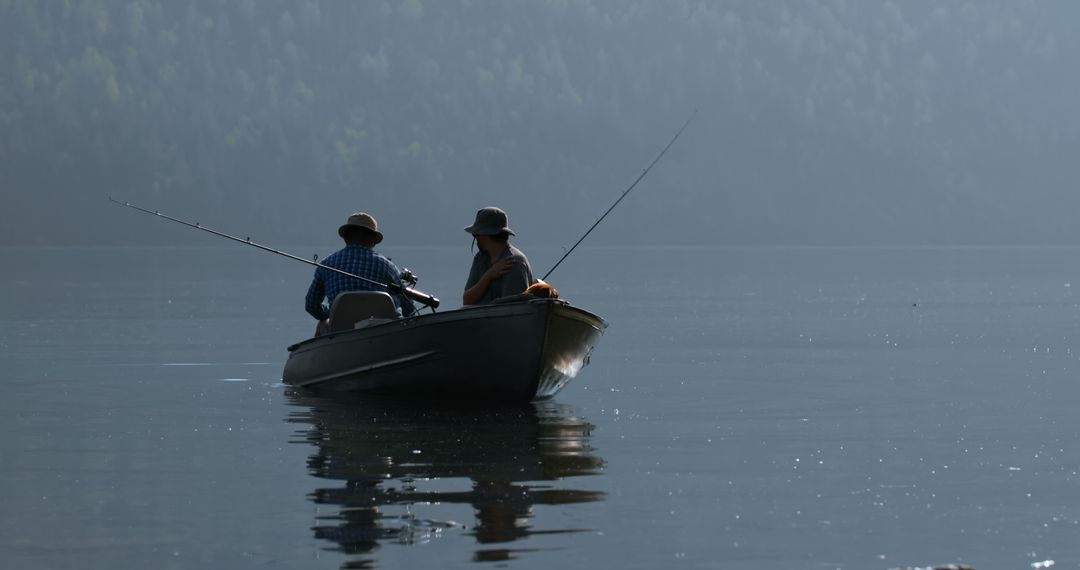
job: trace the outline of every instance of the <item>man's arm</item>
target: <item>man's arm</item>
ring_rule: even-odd
[[[495,298],[521,294],[531,285],[528,272],[525,264],[522,260],[514,258],[508,258],[513,261],[512,265],[506,273],[493,285],[498,288],[493,292]]]
[[[325,296],[325,288],[319,273],[319,269],[316,269],[315,275],[310,285],[305,298],[305,311],[316,319],[320,321],[329,317],[328,312],[322,301]]]
[[[389,290],[389,292],[393,300],[398,311],[401,316],[409,316],[416,313],[416,308],[412,301],[404,292],[406,286],[402,278],[402,272],[390,259],[384,256],[377,255],[383,262],[384,275],[372,277],[378,281],[383,281],[387,284],[394,284],[401,288],[400,291]]]
[[[472,305],[479,304],[482,300],[490,287],[499,287],[501,278],[512,272],[514,267],[518,265],[512,257],[506,257],[496,262],[482,275],[478,279],[475,284],[465,290],[463,294],[463,305]],[[498,291],[494,291],[495,297],[502,296]]]

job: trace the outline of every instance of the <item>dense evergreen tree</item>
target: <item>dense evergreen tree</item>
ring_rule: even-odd
[[[694,108],[701,109],[695,124],[618,218],[596,239],[804,243],[874,243],[1074,241],[1071,213],[1080,203],[1071,187],[1079,122],[1071,108],[1078,86],[1070,64],[1078,52],[1076,36],[1066,28],[1080,11],[1073,3],[800,0],[705,2],[685,0],[383,1],[247,0],[0,0],[0,42],[6,63],[0,83],[0,175],[7,204],[0,216],[0,243],[127,242],[104,198],[108,194],[285,243],[319,241],[345,214],[360,207],[376,213],[400,243],[445,243],[479,206],[498,204],[521,215],[535,241],[559,244],[580,232],[623,190]],[[651,224],[663,233],[643,238],[638,228]]]

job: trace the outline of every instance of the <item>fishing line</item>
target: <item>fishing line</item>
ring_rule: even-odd
[[[555,264],[540,280],[545,282],[548,277],[603,220],[629,193],[645,176],[664,155],[679,137],[692,120],[698,111],[696,109],[656,157],[621,195],[587,231],[574,244]]]

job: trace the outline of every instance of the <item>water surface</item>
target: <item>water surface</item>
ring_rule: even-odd
[[[550,403],[494,410],[333,399],[288,390],[279,383],[286,346],[310,334],[312,323],[301,307],[310,272],[305,266],[237,245],[218,248],[0,249],[0,366],[7,390],[0,407],[5,436],[0,444],[0,566],[13,568],[496,567],[882,568],[964,562],[977,568],[1080,567],[1080,460],[1076,342],[1080,335],[1080,308],[1072,291],[1080,250],[1067,248],[820,249],[774,248],[580,248],[550,279],[566,299],[603,316],[611,323],[588,368]],[[470,257],[467,247],[385,250],[450,307],[456,307]],[[541,273],[562,251],[525,248]]]

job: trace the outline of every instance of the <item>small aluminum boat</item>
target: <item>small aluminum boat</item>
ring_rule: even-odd
[[[575,307],[562,300],[530,298],[402,318],[392,317],[392,302],[386,293],[356,292],[340,295],[331,309],[330,332],[290,346],[282,380],[286,384],[315,390],[378,394],[416,398],[463,399],[478,401],[525,402],[551,398],[589,362],[590,355],[607,325],[599,316]],[[389,309],[373,310],[366,307],[375,296],[386,296],[377,302],[390,304]],[[361,303],[348,303],[347,294]],[[350,311],[348,306],[365,308]]]

